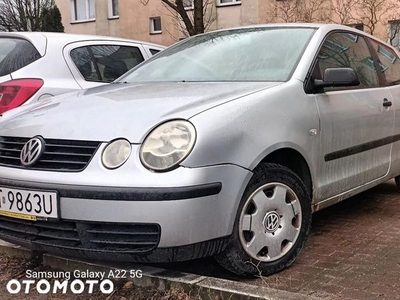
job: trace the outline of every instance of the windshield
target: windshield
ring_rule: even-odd
[[[139,82],[196,81],[287,81],[290,77],[311,37],[316,30],[312,28],[297,28],[293,27],[285,28],[245,28],[211,33],[194,37],[165,50],[152,59],[144,63],[122,77],[117,81],[130,83]]]

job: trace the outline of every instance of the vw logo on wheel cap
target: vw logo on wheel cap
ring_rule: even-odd
[[[267,213],[264,219],[264,225],[267,232],[275,232],[278,228],[280,224],[280,218],[279,214],[274,211]]]
[[[45,147],[44,140],[40,137],[35,137],[26,142],[21,151],[20,156],[20,160],[22,165],[26,166],[30,166],[36,163],[39,159],[43,152]]]

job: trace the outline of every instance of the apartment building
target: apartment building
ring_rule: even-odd
[[[185,36],[182,24],[179,21],[176,14],[169,9],[159,0],[54,0],[61,12],[63,24],[66,32],[71,33],[81,33],[114,36],[135,39],[166,45],[170,45],[174,43]],[[209,27],[209,30],[259,23],[259,5],[263,1],[255,0],[215,0],[214,5],[210,5],[207,13],[212,21]],[[189,14],[191,13],[193,6],[193,0],[184,0],[185,5]]]
[[[205,19],[208,30],[274,22],[318,22],[322,23],[331,22],[346,24],[368,32],[372,31],[374,35],[384,40],[390,41],[396,46],[400,46],[400,5],[396,6],[392,0],[386,0],[388,5],[376,7],[372,13],[369,4],[374,7],[374,0],[360,0],[356,1],[346,0],[203,0],[208,3]],[[176,13],[163,4],[161,0],[54,0],[61,11],[65,32],[76,33],[82,33],[121,37],[146,41],[169,46],[187,35],[183,25],[179,20]],[[189,16],[193,10],[193,0],[183,0]],[[376,16],[376,21],[372,18]]]

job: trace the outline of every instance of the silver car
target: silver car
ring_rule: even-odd
[[[243,276],[272,274],[289,266],[301,252],[310,229],[312,213],[400,175],[400,59],[395,49],[367,34],[345,26],[306,24],[274,24],[211,32],[182,41],[137,67],[113,84],[59,97],[12,110],[0,119],[0,238],[35,250],[91,258],[148,262],[182,261],[213,255],[228,270]]]
[[[0,95],[0,113],[19,106],[71,91],[103,85],[116,79],[138,64],[151,57],[156,53],[164,49],[166,47],[148,43],[118,38],[75,34],[27,32],[0,32]]]

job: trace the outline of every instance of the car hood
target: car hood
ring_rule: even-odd
[[[72,94],[64,95],[16,109],[4,114],[0,119],[0,136],[19,136],[30,137],[38,135],[48,138],[90,140],[107,141],[121,137],[127,138],[133,143],[141,143],[149,131],[156,125],[165,121],[178,118],[185,119],[228,101],[233,100],[280,84],[282,83],[194,83],[183,82],[179,83],[168,83],[114,84],[98,87]]]

